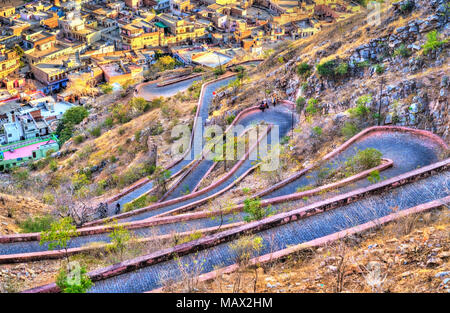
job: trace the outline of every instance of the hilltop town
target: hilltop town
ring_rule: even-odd
[[[450,129],[449,8],[447,0],[52,0],[42,1],[0,0],[0,292],[281,292],[448,292],[450,288],[448,225],[450,197]],[[81,281],[73,286],[67,281],[72,262],[77,264]]]

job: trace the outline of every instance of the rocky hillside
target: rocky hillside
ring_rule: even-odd
[[[449,10],[445,0],[424,1],[420,0],[406,0],[401,2],[386,1],[382,4],[378,24],[372,25],[368,22],[368,11],[327,27],[315,36],[282,45],[259,67],[262,71],[252,75],[235,97],[231,91],[222,93],[223,98],[217,101],[216,112],[235,114],[244,107],[253,105],[264,97],[264,92],[273,93],[297,103],[297,110],[301,117],[301,122],[291,143],[296,146],[296,155],[301,158],[303,154],[314,153],[329,142],[342,140],[369,126],[376,125],[398,125],[430,130],[450,142],[448,91],[450,84],[448,39],[450,32],[448,20]],[[217,117],[217,123],[222,122],[223,117]],[[337,143],[328,148],[336,147]]]

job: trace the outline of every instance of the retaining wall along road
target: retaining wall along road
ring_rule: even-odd
[[[123,189],[117,194],[105,201],[109,206],[121,198],[130,193],[150,182],[150,178],[144,177],[128,187]],[[203,97],[204,91],[208,86],[212,84],[223,80],[236,75],[237,74],[231,73],[226,73],[221,77],[215,80],[206,83],[202,85],[202,87],[199,99],[197,106],[196,114],[194,119],[193,130],[196,129],[198,117],[199,117],[200,111],[204,103]],[[194,136],[194,131],[191,134],[190,140],[189,147],[182,156],[165,167],[166,170],[170,169],[178,164],[191,152]],[[175,178],[183,172],[187,168],[196,162],[196,160],[194,160],[175,173],[171,174],[171,179]],[[91,223],[87,223],[84,225],[94,225],[98,222],[96,221]],[[102,220],[103,221],[109,218]]]
[[[327,236],[322,237],[294,246],[271,253],[256,257],[249,260],[249,265],[262,265],[285,259],[289,256],[302,250],[310,248],[314,248],[332,243],[351,235],[365,232],[391,222],[396,221],[407,216],[420,213],[439,208],[450,203],[450,195],[448,197],[436,200],[423,204],[395,213],[383,217],[366,223],[337,232]],[[210,281],[224,274],[229,274],[238,270],[239,269],[239,265],[235,263],[226,267],[203,274],[198,276],[198,282],[205,282]],[[163,288],[158,288],[148,292],[155,293],[163,292]]]
[[[326,211],[354,202],[367,196],[386,192],[403,185],[446,171],[450,170],[450,158],[443,161],[435,163],[430,165],[364,188],[360,188],[351,192],[322,201],[313,204],[299,209],[274,215],[259,221],[255,221],[235,228],[194,241],[159,251],[98,270],[89,273],[92,280],[97,281],[132,271],[171,259],[175,255],[181,256],[209,248],[234,239],[245,234],[250,234],[273,228]],[[30,292],[54,292],[58,290],[55,284],[51,284],[30,290]]]
[[[326,155],[322,158],[322,162],[330,160],[334,157],[341,153],[354,143],[362,139],[371,133],[378,132],[399,132],[410,133],[414,135],[424,137],[440,146],[445,150],[449,150],[447,144],[438,136],[428,131],[409,128],[405,127],[397,126],[374,126],[365,129],[351,138],[335,149]],[[253,198],[258,197],[262,197],[272,192],[285,186],[294,181],[305,174],[318,166],[318,164],[313,164],[305,168],[282,181],[264,190],[259,192],[252,196]]]

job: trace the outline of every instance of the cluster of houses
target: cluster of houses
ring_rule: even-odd
[[[173,56],[180,64],[213,67],[224,65],[239,56],[248,54],[257,55],[263,53],[263,48],[282,40],[308,37],[320,31],[325,24],[338,20],[359,11],[359,5],[341,0],[115,0],[40,0],[17,6],[4,6],[0,8],[0,128],[0,162],[6,162],[6,154],[10,160],[13,154],[10,150],[21,145],[13,142],[32,141],[32,147],[40,146],[36,144],[37,138],[46,139],[51,133],[51,122],[69,106],[67,100],[74,100],[66,88],[69,84],[76,86],[79,82],[94,87],[103,82],[122,84],[127,81],[141,79],[161,53]],[[26,91],[47,97],[45,102],[21,102]],[[56,146],[57,141],[50,139]]]
[[[53,134],[56,129],[58,122],[66,111],[74,105],[72,103],[61,101],[56,101],[54,97],[45,95],[41,92],[23,92],[15,97],[1,101],[0,104],[0,172],[44,157],[51,152],[56,152],[59,148],[59,143],[57,139]]]

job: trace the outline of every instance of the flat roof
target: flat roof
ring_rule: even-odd
[[[46,141],[38,143],[33,144],[12,150],[12,152],[8,151],[3,151],[4,160],[8,160],[27,157],[32,156],[32,152],[39,149],[40,147],[49,144],[57,143],[53,140],[48,140],[50,141]]]
[[[155,26],[156,26],[160,28],[167,28],[169,27],[161,22],[155,22]]]

